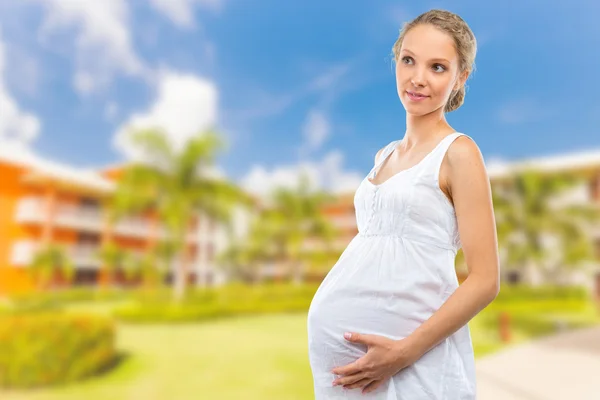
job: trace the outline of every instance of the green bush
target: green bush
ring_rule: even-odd
[[[13,315],[0,317],[0,386],[25,388],[70,382],[95,373],[108,366],[115,360],[115,327],[111,320],[95,316],[39,314],[35,315]]]
[[[170,293],[161,293],[151,297],[147,297],[136,304],[115,309],[114,315],[121,320],[129,322],[192,322],[208,320],[229,316],[302,311],[307,311],[311,302],[317,287],[313,285],[296,285],[274,284],[257,286],[237,285],[231,285],[221,288],[216,288],[200,291],[190,291],[182,302],[178,304],[170,301]]]
[[[42,304],[47,304],[66,305],[70,303],[95,301],[100,300],[104,301],[111,300],[120,300],[130,298],[135,291],[127,289],[121,289],[117,290],[113,289],[103,290],[99,288],[79,287],[72,288],[26,293],[12,296],[12,301],[16,304],[26,306]]]
[[[532,287],[525,285],[513,285],[503,284],[498,295],[494,301],[498,303],[515,302],[521,302],[525,300],[537,301],[544,300],[590,300],[590,293],[585,287],[571,286],[559,287],[561,286],[546,286]]]
[[[512,314],[528,314],[551,313],[574,313],[584,311],[590,306],[590,301],[586,300],[579,300],[569,299],[565,300],[555,299],[551,299],[547,300],[528,300],[505,302],[492,302],[488,307],[489,310],[497,310],[506,311]]]

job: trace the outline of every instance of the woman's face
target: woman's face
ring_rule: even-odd
[[[458,60],[453,41],[450,36],[430,25],[425,24],[416,26],[405,35],[399,55],[396,61],[396,74],[397,92],[402,103],[407,112],[416,115],[422,115],[427,114],[444,106],[454,88],[460,87],[457,82]],[[424,96],[413,97],[408,92]]]

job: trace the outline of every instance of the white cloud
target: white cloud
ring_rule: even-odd
[[[330,90],[347,75],[351,67],[351,63],[343,63],[341,64],[333,65],[327,70],[313,79],[308,86],[312,90]]]
[[[307,153],[319,149],[330,134],[331,128],[329,121],[322,111],[315,110],[311,110],[307,116],[303,129],[304,142],[299,151],[300,157]]]
[[[5,69],[4,80],[10,84],[10,89],[25,95],[33,97],[37,94],[42,80],[42,67],[40,63],[34,56],[23,49],[10,43],[5,43],[5,58],[10,60],[10,65]]]
[[[216,124],[218,104],[218,90],[212,82],[190,74],[182,74],[171,71],[162,71],[158,76],[157,97],[148,110],[131,116],[117,131],[114,140],[115,145],[126,157],[135,158],[140,156],[130,141],[129,134],[130,129],[160,128],[167,132],[175,148],[180,149],[188,139],[202,131],[211,128]]]
[[[397,26],[398,30],[400,30],[403,24],[409,22],[417,16],[417,15],[401,6],[395,5],[387,9],[387,14],[391,19],[393,23]]]
[[[47,11],[40,29],[41,38],[49,43],[54,41],[58,33],[70,33],[69,29],[73,29],[76,33],[73,37],[76,54],[76,71],[73,82],[76,89],[82,94],[86,94],[100,90],[109,85],[117,72],[133,76],[144,75],[146,68],[135,53],[132,43],[129,27],[129,9],[125,0],[76,0],[32,0],[42,4]],[[58,44],[50,43],[58,47],[65,47]]]
[[[245,103],[250,107],[239,110],[231,110],[230,112],[233,117],[244,121],[251,119],[255,119],[267,117],[281,113],[299,101],[309,96],[316,94],[319,98],[318,105],[319,108],[327,108],[343,91],[348,90],[350,85],[347,84],[347,77],[351,70],[354,62],[339,63],[325,68],[320,68],[325,72],[321,72],[308,81],[300,84],[297,89],[282,94],[276,95],[262,91],[252,90],[244,92],[248,93],[251,99]]]
[[[0,140],[4,145],[8,142],[13,142],[19,145],[24,144],[28,144],[36,138],[39,133],[40,127],[40,123],[37,117],[30,113],[21,110],[16,102],[9,93],[4,83],[4,75],[6,66],[5,55],[5,45],[0,35]]]
[[[254,165],[247,174],[241,179],[240,184],[244,189],[261,197],[267,197],[271,191],[277,187],[293,188],[298,186],[302,172],[308,176],[311,187],[316,188],[337,194],[352,192],[356,190],[363,178],[358,172],[344,171],[343,167],[344,155],[338,150],[333,150],[326,155],[321,162],[305,162],[295,165],[286,165],[277,167],[270,171],[260,165]]]
[[[536,100],[529,98],[517,98],[502,105],[497,109],[495,115],[497,120],[506,124],[517,124],[525,122],[540,120],[550,115],[550,110],[546,108]]]
[[[361,173],[357,172],[347,171],[343,169],[344,159],[344,154],[339,150],[332,150],[325,156],[321,164],[321,175],[325,178],[327,187],[331,192],[338,193],[345,193],[355,191],[364,178]]]
[[[195,5],[213,9],[219,9],[224,1],[220,0],[150,0],[153,7],[158,11],[164,14],[175,24],[181,27],[189,28],[189,27],[193,26],[194,21],[193,14]]]
[[[104,115],[106,120],[109,121],[113,121],[117,115],[119,110],[117,104],[113,101],[110,102],[105,105]]]

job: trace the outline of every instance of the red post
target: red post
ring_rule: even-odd
[[[507,343],[511,340],[510,321],[510,316],[506,311],[502,311],[499,316],[499,325],[500,337],[503,343]]]

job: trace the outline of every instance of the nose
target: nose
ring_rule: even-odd
[[[424,73],[421,69],[417,68],[411,80],[411,83],[416,87],[421,87],[425,86],[425,82]]]

